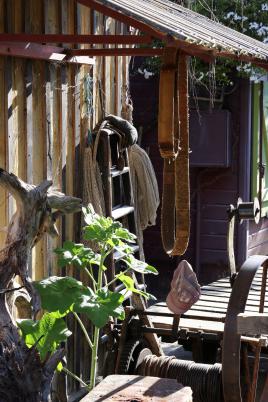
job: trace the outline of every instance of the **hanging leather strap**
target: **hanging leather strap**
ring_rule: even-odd
[[[178,51],[176,48],[166,47],[164,51],[163,65],[160,72],[159,95],[158,127],[158,140],[160,152],[163,158],[176,158],[178,153],[179,141],[179,131],[174,118],[177,114],[175,110],[177,106],[176,93],[177,82]]]
[[[164,157],[163,187],[161,221],[161,230],[163,246],[166,252],[170,255],[180,255],[184,254],[188,246],[190,230],[190,211],[189,188],[189,126],[188,103],[188,76],[187,55],[180,53],[179,58],[177,76],[173,103],[169,102],[168,107],[174,106],[172,118],[173,125],[180,134],[174,135],[170,135],[170,131],[166,133],[166,138],[165,144],[169,144],[168,151],[160,154]],[[171,153],[171,143],[175,144],[175,140],[180,147],[180,151],[178,156],[174,158],[170,158],[166,155]],[[165,104],[160,104],[160,108],[166,108]],[[168,124],[169,130],[172,125]],[[170,111],[166,114],[171,114]]]

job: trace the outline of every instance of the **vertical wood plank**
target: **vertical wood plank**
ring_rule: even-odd
[[[66,71],[67,77],[67,116],[64,117],[67,119],[67,124],[66,169],[66,193],[69,195],[74,195],[75,166],[75,104],[74,100],[75,96],[75,66],[69,64]],[[74,0],[69,0],[67,4],[67,12],[66,17],[67,21],[66,25],[66,33],[71,34],[75,34],[75,9]],[[69,213],[66,217],[66,230],[65,234],[67,240],[73,240],[74,236],[74,215]]]
[[[122,102],[122,72],[123,60],[122,56],[117,56],[115,59],[115,113],[120,116],[121,116]],[[123,29],[122,27],[122,23],[120,22],[116,22],[116,34],[122,34]],[[122,47],[122,45],[118,45],[118,47]]]
[[[7,140],[8,136],[7,129],[7,92],[5,75],[6,61],[5,57],[0,57],[0,118],[0,167],[6,169],[8,168],[8,162],[7,157],[8,153],[7,146]],[[0,248],[4,246],[6,235],[6,228],[8,224],[8,204],[7,193],[0,187]],[[4,21],[5,21],[5,0],[0,0],[0,33],[5,31]]]
[[[122,61],[122,87],[121,89],[122,93],[121,97],[122,101],[122,105],[121,112],[123,118],[128,119],[129,115],[128,110],[129,99],[128,95],[129,85],[129,65],[130,57],[128,56],[123,56]],[[128,29],[123,23],[122,29],[124,34],[128,34]]]
[[[91,124],[90,105],[91,100],[90,97],[90,83],[92,70],[91,66],[83,65],[80,69],[81,84],[80,97],[81,121],[80,143],[81,157],[83,159],[83,153],[86,143],[87,134]],[[90,8],[80,5],[79,9],[80,21],[80,30],[81,34],[91,34],[91,12]],[[81,48],[88,48],[91,46],[86,44],[81,46]]]
[[[66,194],[70,195],[74,195],[75,191],[75,130],[76,126],[75,103],[75,76],[76,66],[69,64],[66,67],[66,110],[67,114],[63,116],[67,123],[65,140],[66,138],[66,177],[65,184]],[[74,0],[62,0],[63,26],[62,32],[68,34],[74,34],[76,31],[76,26],[75,22],[76,18],[76,8]],[[71,315],[68,319],[68,327],[70,328],[74,335],[67,339],[67,355],[68,369],[73,372],[75,372],[75,346],[74,337],[76,334],[76,323],[73,317]],[[68,214],[65,218],[65,240],[74,240],[74,214]],[[68,390],[70,393],[75,389],[76,383],[70,376],[67,376]],[[75,274],[70,267],[70,275]]]
[[[46,158],[47,152],[46,129],[46,103],[45,80],[45,62],[41,61],[32,61],[32,125],[31,130],[32,136],[31,141],[32,147],[31,151],[32,159],[32,179],[34,184],[38,184],[47,177],[47,165]],[[42,239],[34,248],[32,254],[32,276],[34,280],[38,280],[42,278],[46,275],[46,263],[45,263],[47,255],[46,248],[47,243],[46,239]],[[34,34],[43,33],[44,31],[44,14],[43,1],[30,0],[29,6],[30,22],[30,32]]]
[[[108,58],[110,63],[110,75],[109,79],[110,85],[110,96],[109,94],[110,99],[109,104],[108,113],[113,114],[115,114],[116,108],[115,86],[115,75],[116,69],[115,60],[115,56]],[[111,19],[109,24],[107,28],[108,28],[108,33],[113,36],[116,32],[116,21],[113,19]],[[111,48],[115,48],[115,45],[110,45]]]
[[[80,69],[80,109],[81,113],[80,120],[81,118],[80,135],[80,161],[79,176],[83,183],[83,166],[84,152],[88,133],[92,125],[92,115],[91,104],[93,101],[93,92],[92,88],[93,72],[92,68],[89,66],[82,66]],[[83,338],[83,342],[80,342],[80,370],[82,377],[86,381],[90,379],[90,360],[91,352],[84,337]],[[91,12],[90,8],[81,5],[79,9],[80,23],[80,34],[90,34],[93,32],[93,28],[91,24]],[[91,326],[89,323],[87,318],[81,317],[86,328],[89,334],[91,333]],[[81,272],[81,280],[85,283],[89,284],[87,276]],[[82,45],[81,48],[89,48],[91,45]],[[81,188],[81,197],[83,193],[83,185]],[[79,357],[77,353],[77,358]]]
[[[52,177],[54,187],[60,190],[62,189],[62,109],[61,86],[61,67],[54,64],[50,64],[49,69],[50,89],[49,87],[50,103],[50,111],[49,115],[50,119],[50,138],[52,146],[51,152],[52,164]],[[46,25],[46,33],[56,34],[61,32],[61,2],[58,0],[45,0]],[[62,231],[62,225],[60,219],[57,222],[57,229],[60,235],[55,239],[49,241],[49,249],[51,254],[49,264],[49,273],[57,273],[57,258],[53,251],[57,247],[61,245]]]
[[[27,142],[26,119],[26,100],[25,77],[25,61],[17,58],[12,58],[12,115],[13,123],[12,125],[13,129],[11,134],[9,132],[12,143],[12,157],[10,163],[10,170],[22,179],[27,181]],[[11,10],[12,20],[11,22],[12,32],[17,33],[23,32],[24,28],[24,16],[25,4],[23,0],[12,0],[11,5]]]
[[[103,81],[104,73],[104,57],[97,57],[95,63],[93,75],[94,85],[93,99],[94,109],[94,120],[93,125],[97,124],[103,116],[104,99],[105,97]],[[94,34],[98,34],[100,35],[104,33],[104,19],[103,15],[97,12],[94,12]],[[95,46],[100,48],[100,45]]]

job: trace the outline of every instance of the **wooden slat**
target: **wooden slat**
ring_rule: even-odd
[[[26,99],[25,76],[25,61],[13,58],[12,59],[12,116],[13,122],[12,126],[13,128],[12,133],[9,133],[9,139],[11,137],[13,157],[10,163],[10,170],[23,180],[27,181],[27,158],[25,157],[27,154],[27,142],[26,119]],[[12,22],[11,20],[12,30],[16,33],[20,33],[24,28],[24,13],[25,5],[23,0],[12,0],[11,5]]]
[[[268,314],[256,314],[242,313],[238,315],[237,320],[237,330],[238,334],[253,335],[259,335],[268,334]]]
[[[201,330],[207,332],[215,332],[222,333],[224,328],[223,324],[220,322],[211,322],[212,319],[218,319],[220,320],[225,317],[227,311],[230,295],[232,290],[230,285],[229,278],[223,278],[205,286],[202,286],[200,299],[184,314],[185,318],[181,318],[179,328],[183,328],[184,327],[191,331]],[[260,269],[255,276],[252,287],[249,294],[245,310],[246,314],[251,314],[258,313],[260,301],[260,286],[262,275],[262,269]],[[162,328],[172,329],[173,317],[152,316],[152,320],[155,326]],[[148,311],[171,314],[165,302],[160,302],[148,308]],[[266,296],[265,309],[264,307],[265,312],[268,312],[268,300]],[[202,318],[207,317],[207,322],[198,318],[198,317]],[[268,292],[265,293],[268,297]],[[194,316],[194,319],[190,318]]]
[[[80,69],[81,84],[80,95],[80,109],[81,113],[80,118],[81,118],[80,133],[80,160],[79,175],[81,182],[81,186],[80,190],[83,195],[83,190],[82,186],[83,180],[83,175],[82,162],[84,158],[84,153],[87,137],[92,124],[91,118],[92,118],[90,107],[92,106],[91,102],[93,101],[93,92],[91,95],[91,83],[93,71],[89,66],[82,66]],[[76,352],[76,358],[80,360],[80,371],[85,382],[89,380],[90,372],[90,362],[91,352],[84,336],[83,339],[80,343],[80,356]],[[91,21],[91,12],[90,8],[80,5],[78,6],[78,16],[80,23],[78,27],[82,35],[90,34],[92,32]],[[92,339],[92,326],[87,318],[81,317],[86,329]],[[90,284],[87,275],[81,272],[81,279],[83,283]],[[86,44],[81,46],[81,49],[89,49],[91,46]]]
[[[181,329],[186,328],[193,331],[198,331],[200,330],[205,332],[214,333],[223,333],[224,329],[224,323],[206,320],[202,320],[183,318],[180,321],[179,328]],[[172,317],[168,317],[152,316],[151,319],[155,327],[159,328],[172,329],[173,319]],[[147,309],[150,311],[151,308]]]
[[[53,186],[61,190],[62,188],[62,110],[61,87],[61,70],[59,66],[53,65],[49,65],[50,81],[50,135],[52,147],[52,174]],[[46,10],[46,33],[53,33],[55,34],[60,33],[61,26],[60,0],[45,0]],[[57,259],[52,250],[61,244],[62,227],[60,218],[57,222],[57,229],[59,233],[58,237],[52,241],[50,253],[52,252],[52,272],[57,273]]]
[[[46,103],[45,80],[45,62],[41,61],[32,61],[32,116],[31,120],[32,124],[32,136],[31,140],[32,146],[30,152],[32,160],[32,167],[31,171],[32,175],[32,180],[34,184],[38,184],[47,177],[47,168],[46,155],[47,151],[46,132]],[[32,276],[34,280],[42,279],[46,273],[46,240],[42,239],[34,248],[32,252]],[[31,0],[29,5],[30,9],[30,31],[34,33],[42,33],[44,28],[44,13],[41,1]]]
[[[0,117],[0,167],[6,169],[8,168],[8,162],[7,157],[8,153],[7,146],[8,146],[7,141],[8,136],[7,133],[7,92],[5,74],[6,62],[4,57],[0,57]],[[7,203],[8,205],[7,193],[0,187],[0,248],[4,245],[6,236],[6,228],[8,224],[8,212]],[[5,19],[4,12],[4,0],[0,0],[0,33],[4,31],[4,23]]]
[[[93,127],[97,124],[103,116],[102,109],[102,105],[103,106],[102,101],[104,98],[103,84],[104,66],[104,59],[101,57],[97,57],[93,72],[94,85],[93,92],[94,113],[93,122]],[[104,34],[104,25],[103,23],[104,19],[103,15],[97,12],[93,12],[94,26],[94,34]]]
[[[65,182],[66,194],[70,195],[74,195],[75,191],[75,132],[76,126],[75,103],[75,71],[76,67],[72,65],[68,65],[66,68],[66,84],[67,88],[66,113],[68,114],[62,116],[66,121],[66,133],[65,137],[66,143],[66,171]],[[75,25],[76,17],[76,5],[74,0],[70,0],[67,2],[64,0],[62,2],[63,24],[63,33],[71,34],[71,35],[75,34],[76,23]],[[74,336],[68,338],[67,345],[67,355],[68,369],[73,372],[75,372],[75,358],[76,354],[75,347]],[[75,218],[73,214],[68,214],[65,218],[65,239],[73,241],[74,239],[74,222]],[[77,326],[73,316],[68,316],[68,326],[75,335],[76,333]],[[75,389],[76,383],[70,376],[67,376],[68,386],[69,391],[71,392]],[[70,276],[74,274],[73,270],[71,267],[68,273]]]
[[[111,56],[109,57],[105,57],[105,109],[107,114],[114,114],[115,112],[115,101],[114,94],[115,96],[114,87],[114,73],[115,71],[114,58],[115,57]],[[110,17],[105,19],[105,33],[113,35],[115,32],[115,21],[111,18]],[[109,48],[111,52],[114,46],[110,45]]]
[[[224,298],[219,297],[205,294],[202,294],[200,298],[199,302],[205,303],[209,303],[211,304],[212,302],[221,304],[222,305],[228,305],[229,299],[228,297]],[[249,299],[247,302],[247,305],[252,306],[259,306],[259,299],[258,301],[256,297],[256,300]],[[268,306],[268,301],[266,301],[265,305]]]
[[[74,195],[75,166],[75,104],[74,100],[75,94],[75,66],[68,65],[66,73],[67,73],[67,116],[63,116],[67,121],[67,140],[66,171],[66,193],[69,195]],[[67,16],[67,25],[68,33],[72,34],[75,28],[74,23],[75,17],[75,13],[74,0],[70,0],[68,3]],[[66,216],[66,238],[69,240],[73,240],[74,236],[74,217],[73,213]]]

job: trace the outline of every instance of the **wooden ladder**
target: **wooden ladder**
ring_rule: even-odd
[[[109,216],[116,220],[120,221],[130,232],[136,235],[137,233],[133,196],[133,191],[131,181],[127,149],[120,150],[119,145],[118,135],[113,129],[106,127],[101,129],[97,157],[101,173],[104,193],[106,216]],[[110,267],[109,272],[110,278],[107,278],[109,282],[113,279],[116,273],[116,263],[120,261],[120,257],[118,253],[115,252],[109,262]],[[137,243],[132,246],[136,258],[139,258],[139,247]],[[120,160],[121,168],[117,167]]]
[[[112,127],[107,126],[99,131],[100,133],[97,158],[101,172],[105,203],[106,215],[118,220],[132,233],[137,234],[133,196],[127,149],[124,150],[120,149],[118,132],[117,134]],[[117,271],[120,267],[120,255],[116,252],[110,255],[110,260],[105,262],[109,267],[107,278],[108,282],[114,279]],[[142,311],[146,310],[147,306],[143,297],[137,294],[128,294],[131,306],[135,309]],[[153,352],[158,355],[162,355],[162,350],[157,337],[154,333],[148,333],[146,336]],[[141,281],[142,277],[137,277],[133,272],[132,276],[137,287],[141,289],[145,286]],[[145,314],[142,319],[144,326],[154,327],[149,317]],[[135,257],[139,259],[139,247],[136,243],[133,247],[134,251]],[[114,286],[113,290],[120,291],[123,285]]]

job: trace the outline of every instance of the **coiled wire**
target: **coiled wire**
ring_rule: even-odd
[[[176,379],[182,385],[191,387],[193,394],[193,398],[194,402],[219,402],[223,401],[222,392],[222,377],[221,379],[222,368],[221,364],[206,364],[196,363],[192,361],[182,360],[177,359],[173,356],[164,356],[158,357],[154,355],[149,355],[144,358],[142,363],[139,367],[139,374],[145,376],[154,376],[164,378]]]

